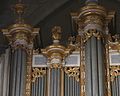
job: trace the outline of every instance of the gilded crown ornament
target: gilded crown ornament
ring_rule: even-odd
[[[24,14],[25,5],[20,3],[19,3],[17,4],[13,7],[13,8],[17,15],[18,16],[15,23],[12,25],[8,27],[10,28],[6,29],[1,30],[3,31],[3,35],[4,33],[8,38],[9,40],[10,38],[10,44],[11,44],[13,48],[22,47],[23,47],[27,48],[29,44],[30,45],[32,42],[33,38],[36,34],[37,33],[39,32],[39,28],[34,28],[30,25],[25,23],[23,17],[22,19],[23,12]]]
[[[64,60],[67,55],[70,54],[71,49],[68,48],[68,49],[63,46],[64,45],[59,44],[59,40],[61,39],[61,27],[59,26],[55,26],[52,30],[52,32],[53,44],[44,49],[42,49],[42,53],[48,58],[48,64],[52,67],[61,67],[62,65],[63,63],[64,65]]]
[[[59,26],[55,26],[52,30],[52,35],[53,43],[56,39],[58,42],[61,38],[61,27]]]

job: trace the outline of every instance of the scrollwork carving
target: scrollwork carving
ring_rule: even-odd
[[[84,41],[85,42],[90,38],[93,36],[97,38],[99,40],[102,36],[101,32],[100,32],[95,29],[90,29],[89,31],[85,32],[84,37],[85,38]]]
[[[114,81],[114,78],[120,75],[120,66],[110,66],[110,73],[111,81]]]
[[[78,67],[66,67],[65,69],[65,73],[69,75],[67,76],[71,76],[75,77],[75,78],[79,83],[80,77],[80,68]]]
[[[36,78],[41,77],[43,77],[46,73],[46,68],[33,68],[32,71],[32,82],[35,82]]]

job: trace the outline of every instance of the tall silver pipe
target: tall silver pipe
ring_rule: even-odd
[[[67,80],[68,84],[68,89],[67,87],[68,91],[68,96],[70,96],[70,82],[69,84],[70,80],[70,77],[68,75],[68,82]]]
[[[51,69],[49,68],[47,72],[47,87],[46,85],[47,89],[47,96],[51,96],[51,90],[52,92],[51,85],[52,81],[51,83],[51,76],[52,78],[51,73]]]
[[[98,55],[98,60],[97,58],[98,62],[98,72],[99,86],[99,96],[104,96],[105,90],[104,86],[105,87],[104,83],[105,79],[104,75],[105,77],[104,72],[105,74],[104,69],[105,71],[103,56],[104,58],[104,55],[103,52],[104,54],[103,49],[103,45],[101,39],[99,40],[97,40],[97,45],[98,51],[97,49]]]
[[[51,69],[51,73],[50,80],[50,93],[51,95],[49,96],[54,96],[54,69]]]
[[[19,96],[23,96],[24,92],[23,88],[24,89],[25,89],[25,85],[26,81],[25,83],[26,75],[26,66],[27,68],[26,62],[27,60],[26,59],[27,55],[25,51],[23,50],[22,49],[22,54],[21,59],[22,57],[21,64],[21,75],[20,80],[21,78],[20,90],[21,88],[20,93],[21,95]]]
[[[91,39],[91,51],[92,63],[91,61],[92,67],[92,85],[93,91],[92,89],[93,93],[93,96],[99,96],[98,87],[99,87],[98,82],[98,71],[97,58],[97,44],[96,46],[97,42],[96,37],[92,36]]]
[[[44,85],[43,96],[47,96],[46,91],[47,88],[46,87],[47,83],[46,80],[47,82],[46,78],[47,80],[46,76],[46,74],[43,79],[43,80]]]
[[[34,82],[34,88],[33,86],[34,90],[33,88],[34,92],[34,95],[32,96],[35,96],[35,92],[36,84]]]
[[[73,88],[73,92],[72,96],[75,96],[75,77],[73,77],[73,86],[72,84]]]
[[[16,81],[15,85],[16,87],[15,96],[20,96],[20,87],[21,83],[20,79],[21,75],[20,77],[21,73],[21,56],[22,54],[20,49],[17,50],[18,52],[17,65],[16,70],[17,68],[16,73]]]
[[[16,80],[17,72],[16,74],[17,65],[18,55],[18,51],[16,50],[13,55],[13,67],[10,69],[13,70],[11,74],[12,74],[12,78],[13,78],[10,84],[11,89],[10,87],[11,90],[12,88],[11,93],[12,95],[10,96],[15,96],[16,87],[15,83],[16,85]],[[11,65],[12,65],[12,64],[11,63]]]
[[[34,96],[34,83],[32,81],[32,92],[31,96]]]
[[[115,79],[115,83],[116,89],[116,96],[118,96],[118,75]]]
[[[44,80],[43,82],[44,77],[41,77],[41,96],[44,96]]]
[[[77,96],[77,82],[75,80],[75,96]]]
[[[114,96],[113,87],[113,82],[111,82],[111,95]]]
[[[116,96],[116,90],[115,85],[115,81],[112,82],[112,87],[113,91],[112,89],[113,93],[113,96]]]
[[[113,81],[113,86],[114,96],[116,96],[116,90],[115,81]]]
[[[36,82],[35,86],[36,84],[35,92],[35,96],[38,96],[39,85],[38,84],[39,81],[37,80],[40,78],[36,78]]]
[[[86,42],[85,49],[85,69],[86,75],[85,73],[86,77],[85,75],[86,81],[86,86],[85,84],[86,88],[86,96],[93,96],[92,93],[93,95],[92,90],[92,75],[91,70],[92,72],[91,65],[91,61],[92,63],[91,58],[91,43],[90,39]]]
[[[9,94],[9,77],[10,73],[9,75],[10,71],[10,54],[11,56],[10,52],[10,48],[6,49],[5,53],[1,55],[0,60],[0,96],[9,96],[8,92]]]
[[[41,96],[41,77],[39,77],[38,80],[38,96]]]
[[[50,81],[48,81],[48,84],[50,82],[50,96],[60,96],[61,92],[60,94],[61,87],[60,83],[61,77],[61,70],[58,68],[53,68],[52,70],[51,68],[50,75]],[[47,95],[49,96],[49,94]]]
[[[54,79],[53,77],[54,80],[54,84],[53,82],[54,88],[54,95],[52,96],[57,96],[57,85],[58,87],[57,80],[57,69],[51,69],[54,70],[54,76],[53,74]]]
[[[2,95],[2,56],[0,56],[0,89],[1,87],[0,91],[0,95]]]
[[[4,78],[4,74],[2,73],[4,73],[4,69],[5,59],[5,55],[3,55],[1,56],[0,67],[0,95],[2,96],[3,94],[3,83],[4,79],[2,78]]]
[[[120,96],[120,76],[118,76],[118,93],[119,91],[118,95]]]
[[[12,86],[13,82],[11,81],[13,81],[13,77],[14,73],[13,75],[14,71],[13,68],[14,70],[14,54],[11,53],[10,64],[10,72],[9,85],[9,96],[12,96],[12,92],[13,84]],[[11,69],[12,69],[12,70],[11,71]]]
[[[70,80],[69,85],[70,83],[69,89],[70,95],[68,96],[72,96],[73,91],[72,93],[73,89],[72,91],[73,87],[72,84],[73,86],[72,82],[73,84],[72,80],[73,82],[72,78],[74,77],[70,76]]]
[[[3,89],[3,93],[1,96],[9,96],[8,92],[9,94],[9,77],[10,73],[9,75],[10,71],[10,58],[11,54],[10,49],[9,47],[7,50],[6,48],[5,55],[5,60],[4,64],[5,62],[4,67],[4,72],[2,72],[4,76],[3,81],[3,88],[1,86],[1,89]]]
[[[78,87],[78,96],[80,96],[80,82],[77,82],[76,80]]]
[[[64,93],[65,91],[64,95],[67,96],[68,96],[68,77],[66,73],[65,74],[65,88]]]
[[[57,87],[57,96],[61,96],[59,95],[63,93],[60,92],[60,86],[62,86],[61,83],[61,77],[60,79],[61,75],[61,70],[62,69],[58,68],[58,72],[57,75],[58,75],[57,79],[58,77],[57,82],[58,86]]]

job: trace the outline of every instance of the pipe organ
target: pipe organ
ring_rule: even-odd
[[[15,24],[11,25],[8,29],[3,29],[3,34],[7,37],[10,42],[9,47],[5,52],[5,54],[0,55],[0,96],[120,96],[120,35],[118,34],[112,36],[109,32],[109,25],[114,17],[114,11],[108,11],[97,3],[97,0],[87,0],[86,4],[79,12],[71,13],[71,17],[74,22],[74,25],[78,33],[76,37],[71,37],[67,40],[70,42],[65,46],[60,44],[61,34],[61,26],[55,26],[52,30],[51,34],[52,34],[53,43],[45,48],[41,49],[41,53],[37,50],[33,50],[33,41],[34,37],[38,34],[39,28],[34,28],[30,25],[25,23],[22,17],[24,6],[23,4],[16,4],[14,8],[15,8],[18,17]]]

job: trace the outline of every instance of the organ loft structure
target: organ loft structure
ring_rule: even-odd
[[[115,17],[115,12],[108,10],[104,7],[98,4],[98,0],[87,0],[84,5],[79,12],[74,12],[70,13],[71,15],[73,25],[77,33],[77,36],[70,36],[66,45],[61,44],[62,32],[64,32],[60,26],[54,26],[51,30],[52,45],[51,44],[40,50],[34,49],[33,43],[35,37],[39,32],[39,28],[33,28],[31,25],[27,24],[23,18],[24,8],[24,4],[19,3],[14,6],[14,11],[16,12],[17,18],[14,24],[11,25],[7,28],[2,30],[3,33],[7,38],[9,42],[9,46],[6,50],[5,53],[0,56],[0,96],[120,96],[120,34],[111,35],[110,30],[113,25],[112,22]]]

